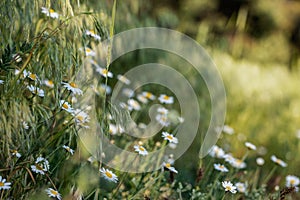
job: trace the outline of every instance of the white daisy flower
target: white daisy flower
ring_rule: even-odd
[[[102,92],[102,93],[106,92],[106,94],[111,94],[112,89],[111,88],[111,87],[105,84],[100,84],[100,89]]]
[[[179,172],[173,167],[172,167],[170,163],[167,163],[163,162],[162,166],[166,168],[172,172],[177,173]]]
[[[39,173],[43,175],[49,170],[49,163],[47,159],[46,161],[46,159],[42,157],[38,157],[36,160],[34,165],[31,165],[31,170],[36,173]]]
[[[64,110],[65,110],[70,113],[73,113],[73,109],[70,104],[66,101],[64,100],[60,100],[60,107]]]
[[[81,125],[86,123],[89,122],[90,119],[88,114],[85,112],[79,109],[77,109],[71,114],[74,116],[76,123],[81,124]]]
[[[265,161],[263,158],[259,157],[256,159],[256,161],[257,165],[261,166],[264,165]]]
[[[69,147],[70,146],[63,145],[62,147],[72,155],[74,154],[74,150]]]
[[[54,18],[58,19],[59,18],[59,14],[52,9],[47,9],[49,8],[42,7],[41,10],[42,8],[42,13],[46,14],[46,16],[51,16],[49,17]]]
[[[54,84],[52,80],[45,79],[43,82],[43,84],[50,88],[54,88]]]
[[[282,167],[287,167],[287,162],[286,164],[283,160],[279,159],[274,155],[272,155],[271,158],[272,161],[277,164],[281,166]]]
[[[239,159],[235,159],[231,162],[229,162],[233,167],[238,169],[242,169],[246,167],[246,163]]]
[[[57,199],[61,200],[61,195],[58,191],[51,188],[49,188],[45,190],[47,193],[49,197],[57,198]]]
[[[249,142],[245,142],[245,146],[250,150],[256,150],[256,146],[253,144]]]
[[[235,132],[233,128],[227,125],[224,125],[223,128],[223,132],[230,135],[234,134],[234,132]]]
[[[166,115],[162,115],[158,114],[160,115],[156,115],[156,119],[159,123],[160,124],[165,127],[169,126],[170,124],[170,123]]]
[[[135,145],[134,148],[136,152],[139,152],[137,153],[144,156],[148,155],[148,152],[143,146],[139,145]]]
[[[125,84],[128,85],[132,82],[131,81],[123,75],[119,75],[117,76],[118,80],[119,80]]]
[[[6,190],[7,190],[11,188],[11,185],[10,187],[11,183],[12,182],[6,182],[6,179],[3,179],[1,175],[0,178],[0,190],[3,190],[1,189]]]
[[[133,97],[135,93],[132,89],[128,88],[124,88],[122,91],[122,94],[129,98]]]
[[[27,77],[30,72],[27,72],[26,68],[24,71],[23,69],[23,74],[20,75],[22,76],[20,76],[22,79]],[[19,75],[20,74],[20,70],[15,69],[17,70],[15,70],[15,75]]]
[[[148,99],[144,96],[142,94],[138,94],[137,96],[137,100],[144,104],[147,104],[148,103]]]
[[[36,82],[40,80],[39,79],[37,75],[33,73],[29,72],[29,74],[27,76],[28,78]]]
[[[178,143],[178,139],[177,138],[172,135],[174,134],[170,134],[167,132],[162,132],[162,136],[164,139],[169,141],[169,142],[177,144]]]
[[[133,99],[128,99],[127,103],[128,103],[129,106],[133,108],[133,109],[138,111],[138,110],[142,109],[141,108],[140,104],[135,100]]]
[[[74,94],[78,94],[81,95],[83,94],[82,90],[78,88],[77,84],[73,82],[69,82],[71,83],[62,83],[65,88],[70,91]]]
[[[3,84],[5,82],[2,80],[0,80],[0,84]]]
[[[11,153],[12,151],[12,155],[17,157],[18,158],[22,157],[21,156],[21,154],[16,150],[12,150]]]
[[[29,91],[30,89],[30,93],[31,92],[35,95],[37,95],[41,97],[44,97],[45,93],[44,95],[44,90],[41,89],[32,85],[28,86],[27,87]]]
[[[92,56],[92,57],[96,56],[96,52],[89,48],[90,47],[84,47],[86,48],[81,48],[78,50],[83,51],[84,51],[85,55],[88,56]]]
[[[101,40],[101,39],[100,35],[96,34],[93,30],[87,30],[86,29],[85,34],[92,37],[97,40]]]
[[[224,158],[225,154],[224,150],[216,145],[214,145],[211,149],[209,153],[210,156],[213,157],[220,158]]]
[[[300,183],[300,179],[296,176],[292,175],[288,175],[287,177],[286,175],[286,187],[297,187]]]
[[[237,182],[235,185],[238,191],[238,192],[242,193],[246,193],[247,187],[245,183]]]
[[[162,115],[167,115],[168,113],[168,109],[167,109],[163,107],[159,107],[157,110],[158,113]]]
[[[157,99],[161,102],[159,103],[172,104],[174,103],[174,98],[171,96],[169,96],[165,94],[161,94],[159,98]]]
[[[107,180],[117,183],[118,181],[118,177],[111,171],[107,169],[103,168],[101,169],[100,170],[100,171],[103,177]]]
[[[106,78],[109,77],[109,78],[113,78],[113,76],[112,72],[111,72],[104,68],[98,67],[97,66],[96,70],[100,75]]]
[[[22,124],[23,128],[27,130],[28,129],[29,129],[28,123],[25,121],[23,121]]]
[[[149,92],[145,91],[141,93],[143,94],[142,95],[148,99],[151,100],[155,100],[156,98],[156,96]]]
[[[223,181],[222,184],[223,188],[225,188],[226,193],[228,191],[232,193],[236,193],[237,191],[236,192],[237,187],[233,185],[230,181]]]
[[[224,172],[228,172],[229,171],[224,165],[220,164],[214,164],[214,168],[219,171]]]

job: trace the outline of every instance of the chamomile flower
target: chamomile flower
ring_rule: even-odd
[[[64,110],[70,113],[73,113],[73,109],[70,104],[66,101],[64,100],[60,100],[60,107]]]
[[[230,181],[224,181],[223,180],[222,185],[226,192],[228,192],[228,191],[232,193],[236,193],[237,191],[237,187],[233,185]]]
[[[247,187],[245,183],[237,182],[235,185],[238,191],[238,192],[242,193],[246,193]]]
[[[69,147],[70,146],[63,145],[62,147],[68,152],[72,155],[74,154],[74,150]]]
[[[33,73],[29,72],[29,74],[27,76],[28,78],[36,82],[40,80],[39,79],[37,75]]]
[[[220,164],[214,164],[214,168],[219,171],[224,172],[228,172],[229,171],[224,165]]]
[[[49,197],[57,198],[57,199],[61,200],[61,195],[58,191],[51,188],[49,188],[45,190]]]
[[[2,80],[0,80],[0,84],[3,84],[5,82]]]
[[[261,166],[264,165],[265,161],[263,158],[259,157],[256,159],[256,161],[257,165]]]
[[[20,54],[16,53],[18,54],[13,54],[12,57],[13,60],[18,63],[22,61],[22,56],[21,58]]]
[[[78,50],[83,51],[84,51],[85,55],[88,56],[92,56],[92,57],[96,56],[96,52],[89,48],[90,47],[84,47],[86,48],[81,48]]]
[[[235,158],[231,155],[233,154],[227,153],[229,154],[226,154],[222,157],[224,158],[226,162],[231,163],[235,161]]]
[[[274,155],[272,155],[271,158],[272,161],[277,164],[281,166],[282,167],[287,167],[287,162],[286,164],[283,160],[279,159]]]
[[[148,103],[148,99],[144,96],[142,94],[138,94],[137,96],[137,100],[144,104],[147,104]]]
[[[42,13],[46,14],[46,16],[51,16],[49,17],[54,18],[58,19],[59,18],[59,14],[52,9],[47,9],[49,8],[42,7],[41,10],[42,8]]]
[[[165,169],[166,168],[170,171],[175,173],[179,173],[178,172],[174,167],[172,167],[170,163],[165,163],[164,161],[162,165]]]
[[[165,127],[169,126],[170,124],[169,119],[168,121],[167,115],[162,115],[158,114],[157,116],[156,114],[156,119],[159,123],[160,124]]]
[[[23,79],[26,78],[28,76],[29,72],[28,73],[26,69],[24,71],[23,69],[23,73],[19,76]],[[15,70],[15,75],[19,75],[20,74],[20,70],[15,69],[17,70]]]
[[[45,93],[44,95],[44,90],[41,89],[32,85],[28,86],[27,85],[27,89],[35,95],[37,95],[41,97],[44,97]]]
[[[213,157],[220,158],[224,158],[225,154],[224,150],[216,145],[214,145],[211,149],[209,153],[210,156]]]
[[[131,81],[123,75],[119,75],[117,76],[118,80],[119,80],[125,84],[128,85],[132,82]]]
[[[164,139],[169,141],[169,142],[177,144],[178,143],[178,139],[177,138],[172,135],[174,134],[170,134],[167,132],[162,132],[162,136]]]
[[[40,157],[37,158],[34,165],[31,165],[31,170],[36,173],[39,173],[43,175],[49,170],[49,164],[48,160],[47,160],[44,158],[40,156]]]
[[[23,128],[27,130],[28,129],[29,129],[28,123],[25,121],[23,121],[22,124]]]
[[[101,168],[100,171],[103,177],[107,180],[117,183],[118,181],[118,177],[111,171],[107,169],[103,168]]]
[[[104,68],[98,67],[97,66],[96,70],[100,75],[106,78],[108,78],[106,77],[112,78],[113,76],[112,72],[111,72]]]
[[[137,153],[144,156],[148,155],[148,152],[143,146],[139,145],[135,145],[134,148],[136,152],[139,152]]]
[[[15,157],[20,158],[21,156],[21,154],[16,150],[11,150],[13,156],[17,156]]]
[[[246,167],[246,163],[239,159],[235,159],[231,162],[229,162],[233,167],[238,169],[242,169]]]
[[[150,92],[145,91],[141,93],[143,94],[142,95],[148,99],[151,100],[155,100],[156,98],[157,97]]]
[[[92,37],[97,40],[101,40],[101,39],[100,35],[98,35],[94,32],[96,31],[91,30],[87,30],[86,29],[85,34]]]
[[[73,82],[69,82],[71,83],[62,83],[65,88],[70,91],[74,94],[78,94],[81,95],[83,94],[82,90],[78,88],[77,84]]]
[[[90,119],[88,114],[85,112],[79,109],[77,109],[71,114],[74,116],[75,120],[75,122],[79,124],[80,125],[82,125],[88,122],[89,122]]]
[[[286,187],[297,187],[300,183],[300,179],[296,176],[292,175],[288,175],[287,177],[286,175]]]
[[[139,103],[135,100],[133,99],[129,99],[127,102],[129,106],[133,108],[134,110],[138,110],[137,111],[141,109],[141,107]]]
[[[227,125],[224,125],[223,128],[223,132],[230,135],[234,134],[234,132],[235,132],[233,128]]]
[[[174,98],[171,96],[169,96],[165,94],[161,94],[159,98],[157,99],[161,102],[159,103],[172,104],[174,103]]]
[[[1,189],[6,190],[7,190],[11,188],[11,185],[10,187],[11,183],[12,182],[6,182],[6,179],[3,179],[1,175],[0,178],[0,190],[3,190]]]
[[[158,113],[162,115],[167,115],[168,113],[168,109],[167,109],[163,107],[159,107],[157,110]]]
[[[122,94],[129,98],[133,97],[135,93],[132,89],[128,88],[124,88],[122,91]]]
[[[43,82],[43,84],[50,88],[54,88],[54,84],[52,80],[45,79]]]
[[[245,146],[250,150],[256,150],[256,146],[253,144],[249,142],[245,142]]]

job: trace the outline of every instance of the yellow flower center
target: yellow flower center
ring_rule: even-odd
[[[226,190],[230,191],[231,189],[231,187],[229,186],[224,187],[226,188]]]
[[[173,136],[172,135],[168,135],[167,138],[171,140],[173,139]]]
[[[0,187],[3,187],[4,185],[4,183],[2,182],[0,182]]]
[[[74,88],[77,88],[77,85],[73,82],[72,81],[69,85]]]
[[[107,69],[103,69],[102,72],[102,74],[107,75],[108,74],[108,70]]]
[[[58,192],[54,190],[50,190],[50,193],[53,195],[57,196],[58,194]]]
[[[165,166],[166,168],[170,168],[171,166],[171,164],[170,163],[166,163]]]
[[[145,151],[145,149],[144,148],[140,146],[139,149],[141,151]]]
[[[48,80],[47,83],[48,85],[53,86],[54,84],[52,80]]]
[[[147,98],[151,98],[152,96],[153,95],[149,92],[147,92],[145,96]]]
[[[55,11],[52,9],[49,10],[50,13],[54,13]]]
[[[76,117],[79,121],[83,122],[84,118],[83,116],[79,115],[80,116],[76,116]]]
[[[37,164],[35,165],[38,170],[43,170],[43,167],[41,165]]]
[[[242,164],[242,160],[237,159],[236,162],[238,165]]]
[[[295,184],[295,180],[293,179],[294,180],[290,180],[291,185],[294,185]]]
[[[87,48],[86,47],[86,51],[87,53],[91,52],[91,49]]]
[[[165,100],[169,100],[170,97],[166,95],[162,98]]]
[[[29,77],[34,80],[36,80],[36,74],[30,74]]]
[[[112,174],[110,172],[106,171],[105,174],[108,178],[112,178]]]
[[[225,167],[222,165],[220,165],[219,168],[223,169]]]
[[[62,107],[66,109],[69,109],[69,106],[65,103],[63,103]]]
[[[90,30],[91,35],[92,34],[94,34],[96,33],[92,30]]]

